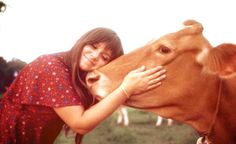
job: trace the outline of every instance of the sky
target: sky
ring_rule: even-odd
[[[188,19],[194,19],[202,23],[204,27],[204,35],[210,42],[214,46],[227,42],[236,43],[236,21],[235,17],[236,12],[234,0],[147,0],[0,0],[7,4],[7,8],[5,12],[0,14],[0,55],[9,61],[14,57],[22,60],[26,62],[30,62],[39,56],[39,55],[69,50],[82,35],[89,30],[98,27],[105,27],[113,29],[120,37],[126,54],[127,53],[144,45],[149,41],[157,38],[165,34],[176,31],[182,28],[182,22]]]

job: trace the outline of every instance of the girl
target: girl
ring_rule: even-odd
[[[95,102],[95,98],[90,94],[85,84],[85,79],[86,73],[104,65],[123,54],[122,46],[120,39],[115,32],[110,29],[104,28],[95,28],[82,36],[76,43],[70,51],[47,55],[43,55],[24,67],[3,97],[0,109],[0,144],[11,144],[15,143],[22,144],[27,144],[31,143],[40,144],[52,144],[63,126],[65,124],[77,133],[76,143],[80,143],[81,139],[81,135],[84,135],[113,113],[118,107],[126,101],[129,97],[157,86],[161,84],[160,81],[166,76],[163,74],[166,70],[161,70],[161,67],[154,68],[146,71],[144,66],[129,73],[125,78],[121,85],[100,102]]]

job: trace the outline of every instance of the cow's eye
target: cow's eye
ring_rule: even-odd
[[[163,53],[164,54],[170,53],[171,51],[171,49],[163,45],[162,44],[159,48],[159,52]]]

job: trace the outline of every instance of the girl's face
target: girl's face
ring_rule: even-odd
[[[110,61],[111,61],[112,53],[107,47],[106,49],[106,43],[101,43],[103,42],[91,45],[85,45],[82,51],[80,62],[80,69],[82,69],[84,71],[91,71],[96,69],[106,64]]]

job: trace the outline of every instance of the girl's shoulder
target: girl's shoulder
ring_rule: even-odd
[[[43,69],[49,69],[54,68],[68,71],[68,69],[64,62],[63,57],[63,53],[55,53],[51,54],[47,54],[41,55],[33,61],[27,65],[29,65],[29,67],[35,67]]]
[[[60,62],[62,59],[61,55],[59,54],[61,53],[56,53],[52,54],[47,54],[41,55],[35,59],[32,63],[37,62],[43,62],[48,63],[46,62],[50,63],[51,61],[58,62],[56,61]]]

